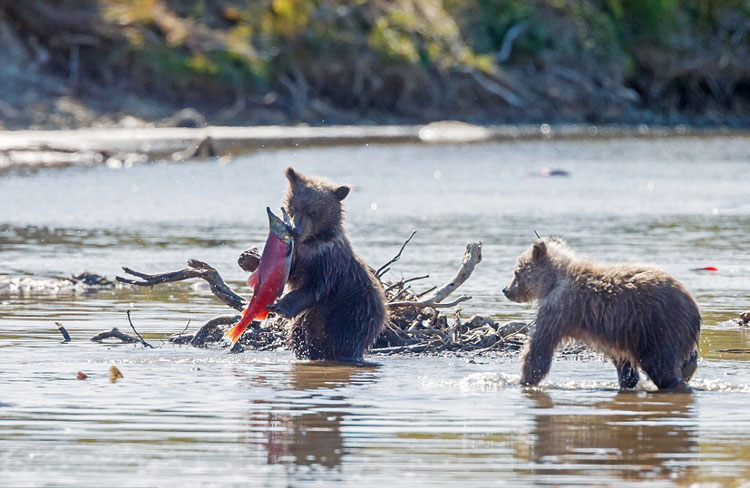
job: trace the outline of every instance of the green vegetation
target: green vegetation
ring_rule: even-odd
[[[196,102],[229,104],[241,99],[264,100],[297,119],[315,121],[322,115],[376,113],[421,120],[445,117],[484,121],[550,119],[603,121],[620,119],[646,112],[659,114],[665,122],[676,114],[703,116],[718,112],[747,117],[750,94],[750,3],[745,0],[416,0],[259,0],[58,0],[54,2],[31,0],[0,8],[24,32],[30,17],[53,8],[95,13],[93,34],[105,40],[83,48],[81,72],[94,82],[125,83],[133,89],[182,103]],[[49,47],[61,71],[69,66],[70,48],[56,36],[45,36],[36,25],[36,36]],[[47,18],[46,32],[70,27],[54,25],[54,15]]]

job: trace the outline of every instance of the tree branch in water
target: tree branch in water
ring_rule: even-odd
[[[119,340],[124,343],[137,343],[141,341],[137,338],[121,331],[116,327],[114,327],[110,330],[101,332],[92,337],[90,340],[94,342],[100,342],[106,339],[110,338],[114,338]]]
[[[116,276],[116,280],[123,283],[139,286],[152,286],[164,283],[181,281],[193,278],[200,278],[206,281],[210,286],[212,293],[230,307],[238,311],[242,311],[247,303],[244,299],[229,288],[221,277],[216,269],[204,262],[195,259],[191,259],[187,262],[189,267],[178,271],[153,274],[149,274],[138,272],[127,267],[122,268],[126,273],[142,279],[138,280]]]
[[[418,231],[414,230],[406,241],[402,245],[398,253],[390,260],[383,265],[375,272],[375,276],[379,279],[390,269],[389,266],[399,260],[406,246],[411,240]]]

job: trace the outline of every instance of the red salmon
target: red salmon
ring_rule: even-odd
[[[290,272],[294,242],[290,224],[281,220],[267,207],[270,228],[266,243],[262,253],[258,267],[247,280],[248,285],[253,286],[253,296],[243,312],[240,321],[224,335],[235,345],[252,320],[264,320],[268,314],[267,308],[282,294]],[[284,217],[288,222],[288,217],[284,210]]]

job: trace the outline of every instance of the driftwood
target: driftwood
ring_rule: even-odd
[[[159,284],[186,280],[193,278],[200,278],[205,280],[210,286],[211,292],[230,307],[239,311],[243,310],[246,304],[245,300],[229,288],[216,270],[216,269],[204,262],[195,259],[191,259],[187,261],[189,267],[178,271],[153,274],[148,274],[135,271],[127,267],[122,268],[126,273],[142,279],[140,280],[135,280],[118,276],[116,278],[118,282],[139,286],[153,286]]]
[[[63,324],[59,322],[55,322],[55,323],[63,337],[63,343],[71,342],[71,340],[72,340],[70,335],[63,325]]]
[[[117,339],[124,343],[138,343],[141,341],[135,337],[121,331],[116,327],[114,327],[110,330],[106,330],[99,333],[92,337],[90,340],[94,342],[100,342],[106,339],[112,338]]]
[[[482,246],[481,240],[476,242],[467,244],[465,254],[461,266],[456,274],[452,279],[442,286],[438,288],[427,297],[419,301],[408,301],[390,302],[389,307],[394,308],[406,306],[416,308],[432,307],[433,308],[449,308],[470,299],[470,296],[463,296],[447,304],[441,304],[442,301],[449,296],[469,278],[477,264],[481,262],[482,258],[481,250]]]

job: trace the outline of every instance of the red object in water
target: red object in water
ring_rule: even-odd
[[[694,268],[693,271],[718,271],[718,268],[713,266],[707,266],[709,267],[698,268]]]

